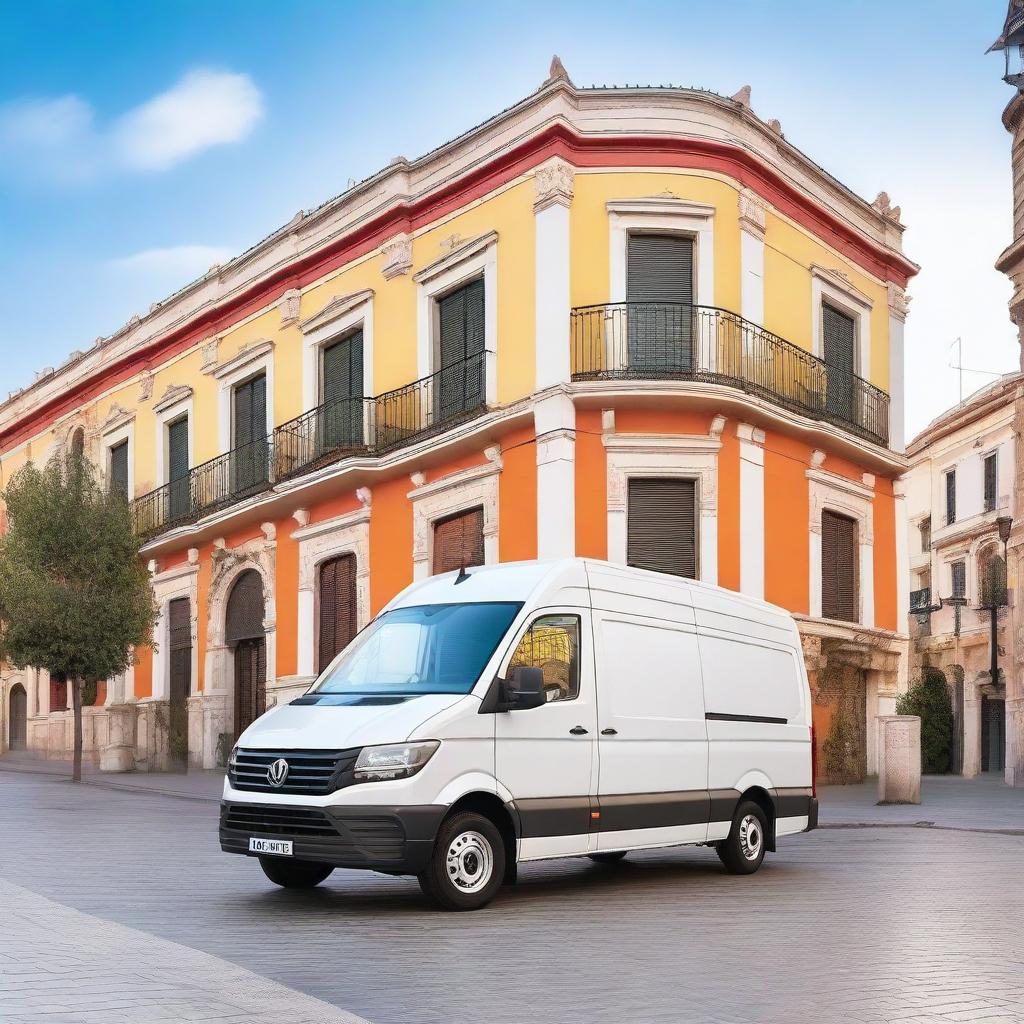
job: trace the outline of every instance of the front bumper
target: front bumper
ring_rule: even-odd
[[[226,852],[259,857],[249,851],[249,838],[285,839],[293,842],[293,859],[328,864],[338,867],[361,868],[399,874],[419,874],[428,864],[437,831],[448,808],[437,805],[326,806],[286,805],[224,800],[221,805],[219,833],[221,849]]]

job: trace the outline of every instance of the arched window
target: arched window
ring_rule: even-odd
[[[264,637],[264,601],[262,581],[258,572],[252,568],[241,573],[234,583],[228,598],[225,628],[225,641],[230,645],[242,640]]]
[[[328,560],[320,565],[318,577],[319,631],[318,636],[318,670],[322,671],[353,638],[357,630],[356,559],[354,554],[345,554]]]
[[[72,454],[77,458],[81,458],[84,453],[84,446],[85,442],[84,431],[80,426],[71,434],[70,446]]]
[[[978,556],[978,602],[981,607],[1000,607],[1006,603],[1006,567],[997,545],[991,544],[981,550]]]

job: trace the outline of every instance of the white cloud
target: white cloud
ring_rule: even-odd
[[[109,125],[97,125],[94,110],[87,101],[74,94],[50,98],[24,98],[0,105],[0,170],[29,180],[84,181],[106,172],[127,171],[142,172],[166,170],[214,146],[240,142],[247,138],[263,115],[262,94],[248,75],[220,70],[193,69],[168,90],[123,113]]]
[[[140,170],[161,170],[172,166],[212,146],[241,141],[248,136],[263,114],[262,96],[252,80],[245,74],[200,69],[189,72],[175,86],[122,116],[114,127],[112,135],[117,157],[125,166]]]
[[[182,282],[199,276],[207,271],[212,265],[226,262],[234,254],[232,249],[224,247],[194,244],[149,249],[127,256],[109,260],[106,265],[110,271],[149,277],[174,278]]]

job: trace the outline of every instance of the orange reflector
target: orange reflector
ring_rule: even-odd
[[[598,811],[592,811],[591,814],[591,818],[594,819],[599,819],[600,817],[600,812]]]

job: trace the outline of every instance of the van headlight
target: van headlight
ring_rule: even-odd
[[[362,781],[404,779],[416,774],[429,761],[440,745],[439,741],[431,740],[419,742],[364,747],[358,756],[354,768],[354,779]]]

